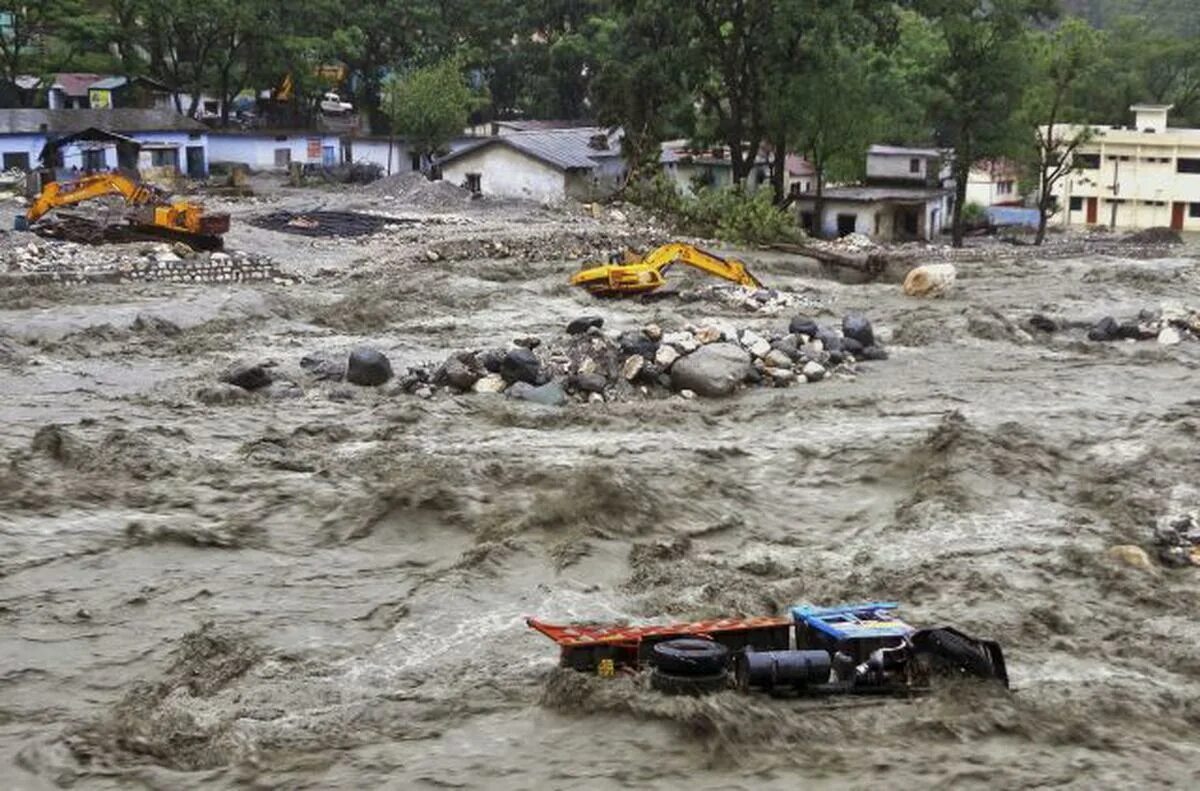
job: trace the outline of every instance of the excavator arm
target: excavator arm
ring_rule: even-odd
[[[52,182],[48,184],[27,211],[26,217],[28,222],[32,224],[53,209],[82,202],[107,195],[121,195],[128,204],[136,206],[151,203],[154,197],[151,188],[135,183],[126,177],[115,174],[101,174],[81,178],[71,182]]]
[[[570,283],[583,287],[597,296],[647,293],[665,284],[664,272],[675,264],[687,265],[711,275],[751,288],[760,288],[762,284],[741,261],[721,257],[690,244],[682,243],[670,243],[657,248],[641,258],[627,255],[625,262],[590,266],[575,274]]]

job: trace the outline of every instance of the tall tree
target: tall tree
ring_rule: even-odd
[[[435,65],[418,69],[406,75],[393,74],[384,84],[384,110],[390,115],[394,131],[406,136],[413,149],[421,158],[423,171],[428,169],[433,157],[442,151],[451,138],[462,132],[475,99],[463,78],[459,61],[455,59],[447,59]]]
[[[0,0],[0,14],[5,15],[7,24],[0,30],[0,74],[7,82],[15,83],[17,78],[28,75],[36,76],[63,66],[67,59],[55,56],[54,48],[68,33],[74,20],[82,16],[85,10],[79,0]]]
[[[1074,154],[1092,135],[1091,127],[1086,125],[1089,111],[1081,89],[1090,73],[1098,67],[1104,44],[1104,37],[1081,19],[1067,19],[1056,31],[1039,33],[1032,37],[1030,53],[1036,74],[1026,93],[1022,113],[1026,126],[1030,131],[1031,165],[1038,188],[1037,205],[1039,216],[1036,244],[1042,244],[1053,205],[1053,189],[1074,167]]]
[[[936,23],[944,43],[941,60],[934,67],[935,102],[932,108],[941,145],[955,149],[952,171],[955,181],[955,198],[953,210],[953,245],[961,248],[964,236],[963,216],[969,172],[976,159],[1011,155],[1019,146],[1021,128],[1016,113],[1030,74],[1023,41],[1030,23],[1051,15],[1057,6],[1052,0],[924,0],[919,5]]]

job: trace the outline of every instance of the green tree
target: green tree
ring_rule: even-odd
[[[933,65],[933,103],[931,107],[940,144],[955,150],[952,170],[956,185],[953,215],[953,246],[961,248],[964,236],[963,216],[969,172],[977,159],[1012,155],[1019,147],[1023,131],[1016,114],[1030,76],[1024,40],[1029,24],[1051,14],[1056,6],[1051,0],[926,0],[919,5],[936,23],[944,43],[940,60]]]
[[[1086,125],[1089,111],[1080,87],[1098,66],[1104,46],[1104,37],[1081,19],[1067,19],[1056,31],[1039,33],[1032,37],[1030,53],[1035,72],[1034,78],[1026,92],[1022,113],[1027,128],[1031,130],[1031,163],[1038,190],[1037,205],[1039,216],[1036,244],[1042,244],[1045,238],[1047,223],[1053,207],[1053,189],[1074,167],[1074,155],[1077,149],[1092,137],[1092,128]]]
[[[422,170],[427,170],[433,157],[442,151],[447,143],[466,126],[469,113],[474,103],[474,97],[463,78],[458,58],[450,58],[433,65],[415,70],[405,75],[393,75],[384,82],[384,111],[390,116],[394,131],[405,136],[415,152],[421,156]]]

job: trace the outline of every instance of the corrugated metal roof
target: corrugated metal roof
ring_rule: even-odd
[[[54,75],[52,87],[61,89],[66,94],[73,97],[86,96],[89,86],[107,76],[95,73],[59,73]]]
[[[876,144],[872,144],[869,149],[869,154],[876,155],[891,155],[934,158],[942,156],[942,152],[934,148],[903,147],[899,146],[891,146]]]
[[[91,89],[110,90],[122,87],[128,82],[127,78],[120,76],[115,76],[99,80],[88,87]]]
[[[195,120],[171,110],[131,108],[99,109],[38,109],[8,108],[0,110],[0,134],[33,134],[42,133],[69,134],[93,127],[118,132],[167,131],[207,131],[207,127]]]
[[[517,132],[481,140],[466,146],[442,158],[441,163],[450,162],[492,145],[506,145],[561,170],[594,168],[602,158],[620,156],[619,146],[610,138],[608,130],[600,127],[581,127],[579,128]],[[593,138],[603,135],[611,147],[598,150],[590,145]]]

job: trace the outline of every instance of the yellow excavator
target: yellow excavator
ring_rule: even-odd
[[[230,220],[228,213],[207,213],[201,205],[185,201],[172,202],[164,192],[148,184],[142,184],[117,173],[88,175],[71,181],[47,183],[22,218],[18,217],[18,230],[27,229],[55,209],[111,195],[122,196],[129,208],[122,217],[126,229],[154,236],[178,240],[199,249],[219,249],[222,245],[221,236],[229,230]],[[106,229],[100,226],[96,231],[102,233]]]
[[[665,271],[677,263],[691,266],[708,274],[751,288],[761,288],[762,284],[741,261],[721,257],[690,244],[676,242],[663,245],[640,257],[628,251],[623,254],[617,254],[606,264],[595,264],[586,267],[571,277],[571,284],[582,287],[597,296],[637,295],[649,292],[665,285]]]

